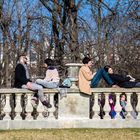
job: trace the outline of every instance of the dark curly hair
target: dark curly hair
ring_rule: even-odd
[[[108,72],[109,68],[113,68],[109,65],[106,65],[104,68],[105,71]]]
[[[91,61],[91,58],[87,57],[85,57],[82,61],[83,64],[88,64],[89,61]]]
[[[45,59],[44,63],[48,65],[49,66],[54,66],[54,63],[52,59],[48,58],[46,59]]]

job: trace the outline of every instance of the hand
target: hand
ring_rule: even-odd
[[[28,89],[32,89],[32,83],[31,82],[27,82],[26,86],[27,86]]]
[[[93,78],[95,76],[96,72],[94,72],[93,74]]]
[[[127,75],[128,78],[129,76],[130,80],[128,81],[134,82],[135,81],[135,77],[134,79],[131,75]]]
[[[120,86],[116,85],[112,85],[113,88],[118,88]]]

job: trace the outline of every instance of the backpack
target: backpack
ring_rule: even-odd
[[[72,84],[69,78],[65,78],[63,82],[62,81],[62,86],[70,88],[72,85]]]

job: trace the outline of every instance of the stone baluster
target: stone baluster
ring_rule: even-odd
[[[94,114],[93,118],[95,119],[99,119],[101,117],[97,114],[99,114],[100,108],[98,104],[98,94],[100,93],[93,93],[94,95],[94,103],[93,108]]]
[[[122,108],[121,109],[120,101],[120,97],[121,93],[116,93],[116,101],[115,110],[116,114],[115,119],[121,119],[120,113]]]
[[[4,116],[3,120],[10,120],[11,119],[9,114],[11,110],[10,101],[10,94],[5,94],[6,96],[6,103],[4,107],[5,116]]]
[[[20,115],[22,111],[21,104],[21,94],[16,94],[16,105],[15,110],[16,114],[15,119],[17,120],[21,120],[22,118]]]
[[[45,107],[43,105],[39,99],[39,103],[38,106],[37,111],[39,114],[37,118],[37,120],[43,120],[44,118],[43,114],[42,114],[44,110]]]
[[[138,119],[140,119],[140,93],[137,93],[138,99],[138,101],[136,109],[138,112],[137,120]]]
[[[31,97],[32,95],[31,94],[27,94],[27,96],[28,96],[26,109],[27,113],[26,119],[28,120],[32,120],[33,118],[31,115],[31,114],[33,110],[33,108],[31,104]]]
[[[105,103],[104,108],[105,114],[104,119],[110,119],[109,111],[110,111],[109,98],[109,94],[111,93],[105,93]]]
[[[50,100],[50,103],[52,106],[53,107],[48,109],[49,113],[49,117],[50,119],[54,119],[55,118],[54,114],[55,110],[54,103],[54,94],[50,94],[49,96]]]
[[[127,113],[126,118],[128,119],[132,118],[131,119],[133,118],[131,114],[131,113],[133,109],[131,103],[131,94],[133,93],[126,93],[127,97],[127,102],[126,109]]]

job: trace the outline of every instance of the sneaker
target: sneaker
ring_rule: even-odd
[[[53,106],[47,101],[43,101],[42,104],[48,108],[51,108]]]

